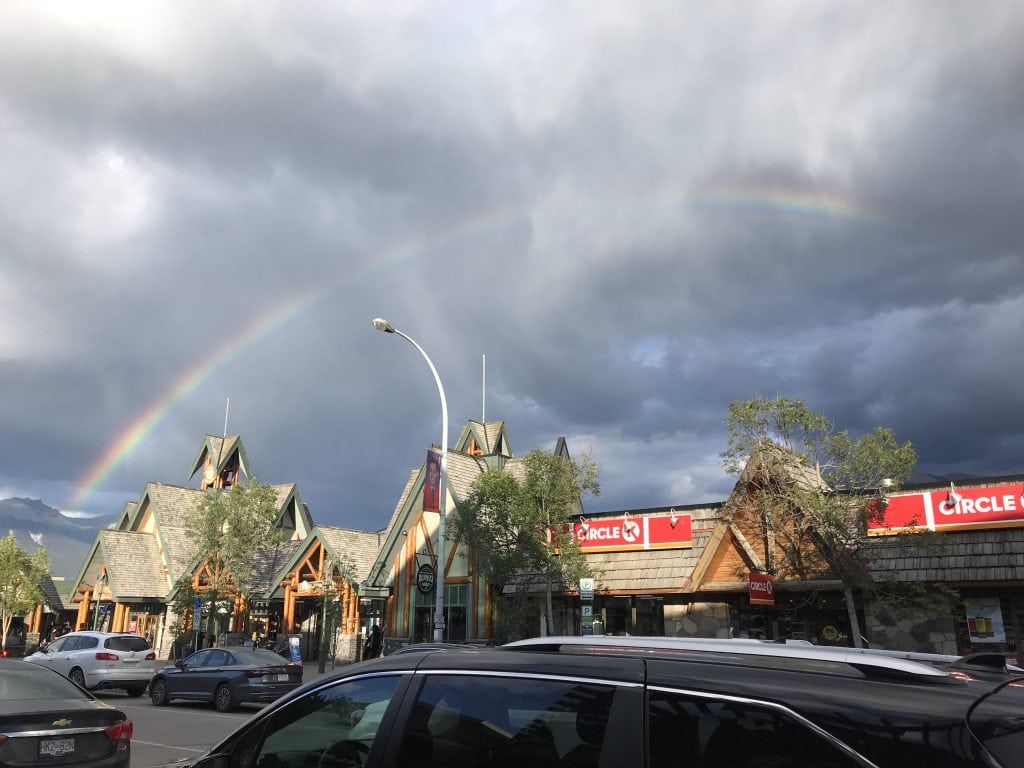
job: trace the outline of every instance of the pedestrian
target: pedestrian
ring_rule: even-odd
[[[382,634],[379,625],[374,624],[371,628],[364,645],[364,658],[368,659],[379,657],[382,649]]]

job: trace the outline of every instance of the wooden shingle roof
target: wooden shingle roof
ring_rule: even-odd
[[[171,585],[160,557],[159,546],[155,534],[105,529],[99,531],[101,545],[110,579],[109,588],[118,601],[130,601],[134,599],[161,598],[165,597]]]
[[[150,503],[153,507],[157,522],[157,533],[159,541],[163,544],[170,566],[170,579],[172,583],[182,576],[192,565],[197,553],[186,532],[186,522],[188,514],[199,506],[205,495],[205,491],[160,483],[148,483],[146,493]]]
[[[370,532],[338,527],[319,525],[315,530],[332,553],[340,560],[351,577],[360,584],[366,580],[376,559],[383,540],[383,532]]]

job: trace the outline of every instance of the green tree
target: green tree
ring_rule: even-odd
[[[209,607],[209,621],[213,622],[216,603],[220,598],[240,594],[248,594],[251,588],[254,563],[258,552],[268,547],[276,546],[280,539],[280,531],[276,524],[279,509],[276,492],[270,485],[253,479],[233,485],[229,490],[208,489],[201,503],[186,516],[186,531],[195,548],[194,554],[206,567],[205,582],[206,590],[201,594]]]
[[[884,513],[884,494],[895,490],[910,477],[917,456],[910,442],[898,443],[890,429],[880,426],[854,440],[847,431],[837,431],[828,417],[807,407],[802,400],[779,396],[772,400],[757,396],[750,400],[731,402],[725,422],[728,429],[727,448],[721,455],[727,471],[745,477],[753,489],[765,537],[769,573],[787,568],[802,578],[811,577],[825,564],[835,571],[841,580],[854,646],[861,647],[861,633],[854,602],[854,588],[869,592],[874,587],[864,556],[868,522]],[[776,561],[776,546],[781,553],[781,562]]]
[[[582,512],[582,499],[586,494],[599,495],[596,463],[587,455],[577,462],[566,456],[555,455],[534,447],[523,459],[520,472],[514,474],[507,468],[487,470],[475,479],[470,495],[459,507],[453,526],[455,535],[473,552],[479,569],[493,586],[499,622],[498,633],[504,640],[536,605],[537,587],[542,589],[548,627],[554,627],[552,599],[553,590],[577,584],[580,577],[593,575],[572,534],[572,520]]]
[[[6,643],[13,617],[24,615],[46,599],[42,585],[50,571],[50,559],[45,549],[38,549],[30,554],[18,547],[14,532],[9,532],[8,536],[0,540],[0,634],[0,648],[6,651]]]

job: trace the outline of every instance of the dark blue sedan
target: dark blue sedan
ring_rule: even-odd
[[[228,712],[242,703],[264,703],[272,701],[302,685],[302,666],[288,662],[271,650],[248,648],[206,648],[154,674],[149,687],[152,704],[162,706],[175,699],[210,701],[218,712]]]

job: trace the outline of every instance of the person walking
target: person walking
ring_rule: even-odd
[[[364,645],[364,659],[376,658],[380,656],[383,641],[380,626],[375,623],[371,628]]]

